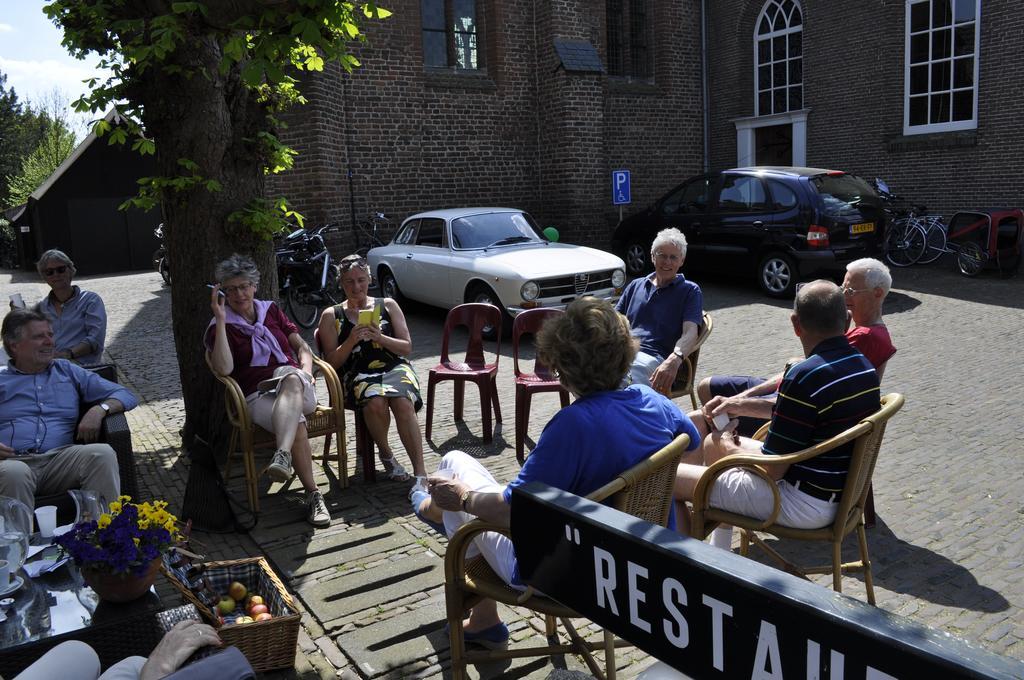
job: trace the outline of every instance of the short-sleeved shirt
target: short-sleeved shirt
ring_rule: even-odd
[[[12,361],[0,370],[0,404],[4,414],[0,421],[0,441],[17,451],[33,451],[44,452],[73,443],[81,413],[81,404],[113,398],[121,402],[126,411],[135,407],[139,401],[129,390],[67,360],[55,358],[45,370],[38,373],[24,373],[15,368]]]
[[[845,336],[836,336],[820,342],[808,357],[790,368],[783,379],[774,409],[770,428],[762,448],[766,455],[783,455],[805,449],[840,433],[880,408],[879,380],[875,368],[861,352],[851,346]],[[844,487],[854,444],[850,442],[812,459],[791,465],[784,477],[788,482],[812,485],[823,492],[840,493]]]
[[[884,324],[866,326],[856,326],[847,331],[846,336],[852,346],[859,350],[877,369],[886,363],[897,351],[893,344],[887,328]]]
[[[672,353],[676,342],[682,334],[682,324],[689,320],[699,327],[702,322],[703,305],[701,288],[694,283],[687,280],[679,273],[674,280],[659,288],[652,275],[635,279],[628,284],[616,306],[617,311],[625,315],[630,322],[632,335],[639,340],[641,351],[664,360]]]
[[[298,333],[298,328],[280,309],[275,303],[271,303],[267,310],[264,324],[274,337],[287,358],[287,362],[279,362],[271,355],[266,366],[252,366],[252,339],[234,324],[226,323],[226,334],[234,365],[231,377],[237,381],[243,393],[248,395],[256,391],[260,381],[273,377],[276,367],[283,365],[299,366],[293,355],[292,349],[288,339],[292,333]],[[216,326],[211,325],[207,330],[205,337],[206,350],[212,350]]]
[[[57,314],[54,297],[52,292],[36,305],[36,309],[49,318],[54,334],[54,345],[56,349],[65,351],[83,342],[88,342],[93,350],[87,354],[76,355],[75,361],[83,365],[92,365],[101,363],[101,356],[104,348],[107,319],[104,305],[99,295],[90,291],[83,291],[77,286],[73,286],[73,296],[63,303],[61,314]]]
[[[589,494],[670,443],[677,435],[685,433],[690,436],[689,451],[698,448],[701,438],[691,421],[674,403],[645,385],[631,385],[624,389],[594,393],[581,398],[557,412],[545,428],[539,440],[517,476],[504,490],[504,501],[510,502],[512,488],[534,480],[582,496]]]

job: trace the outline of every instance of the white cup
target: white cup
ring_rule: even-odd
[[[25,308],[25,304],[21,293],[15,293],[10,295],[10,299],[11,305],[15,308]]]
[[[0,589],[6,588],[10,583],[11,570],[10,567],[10,562],[6,560],[0,560]]]
[[[36,508],[35,511],[36,520],[39,528],[41,538],[49,538],[53,536],[56,526],[56,506],[51,505]]]

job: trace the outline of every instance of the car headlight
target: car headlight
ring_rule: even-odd
[[[611,280],[613,287],[618,288],[622,286],[625,282],[625,275],[624,271],[620,269],[617,269],[612,273]]]
[[[521,286],[520,294],[523,300],[530,301],[537,299],[540,293],[540,289],[537,283],[533,281],[528,281]]]

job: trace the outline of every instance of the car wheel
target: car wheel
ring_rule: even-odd
[[[382,295],[393,299],[400,304],[404,302],[404,298],[398,285],[394,275],[389,268],[382,268],[380,275],[380,282],[379,284]]]
[[[772,297],[787,297],[793,294],[797,280],[797,271],[791,257],[781,253],[771,253],[762,259],[758,267],[758,282],[763,291]]]
[[[652,265],[650,257],[650,244],[646,244],[638,240],[629,242],[626,248],[624,260],[626,264],[627,274],[632,277],[636,277],[643,276],[651,270]]]
[[[479,284],[469,290],[466,302],[489,304],[494,306],[501,310],[501,315],[502,335],[506,337],[510,336],[513,319],[505,310],[500,300],[491,288],[485,285]],[[483,327],[482,332],[483,337],[488,340],[493,340],[497,338],[497,334],[496,329],[492,326],[488,325]]]

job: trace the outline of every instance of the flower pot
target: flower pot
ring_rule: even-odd
[[[161,558],[157,558],[152,561],[141,577],[130,573],[123,573],[113,574],[109,572],[92,568],[83,568],[82,573],[85,583],[104,601],[118,603],[128,602],[137,599],[147,592],[155,581],[160,571]]]

